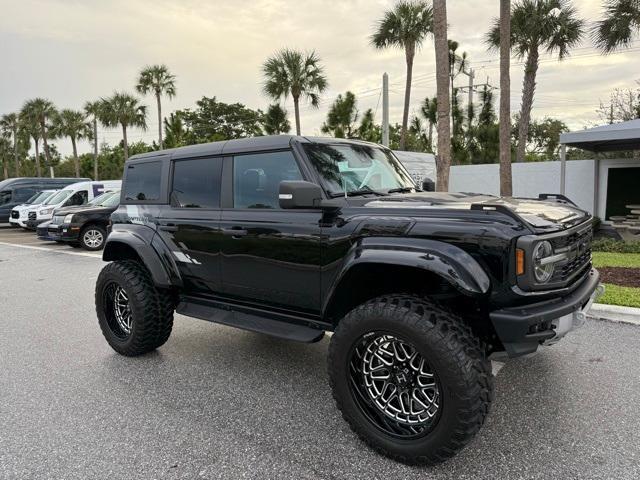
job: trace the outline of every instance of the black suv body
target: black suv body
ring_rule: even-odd
[[[489,357],[511,357],[533,352],[543,343],[553,343],[582,322],[599,289],[599,274],[591,265],[591,217],[560,195],[542,195],[540,199],[499,198],[481,195],[423,192],[415,188],[406,171],[388,149],[364,142],[321,138],[274,136],[214,143],[134,156],[126,163],[120,207],[112,214],[113,226],[102,257],[110,263],[99,277],[96,294],[97,312],[104,335],[115,350],[133,356],[161,345],[169,338],[173,310],[186,315],[308,343],[321,339],[325,331],[334,331],[329,351],[329,374],[336,402],[353,429],[375,449],[407,463],[437,463],[452,455],[471,438],[486,418],[493,390]],[[147,287],[144,299],[129,282],[142,277]]]
[[[52,220],[36,229],[38,237],[44,240],[52,240],[80,246],[86,250],[95,251],[103,248],[107,236],[111,214],[119,207],[120,191],[113,191],[102,194],[86,205],[66,207],[56,210]]]

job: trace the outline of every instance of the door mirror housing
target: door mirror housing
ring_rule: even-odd
[[[316,184],[305,181],[282,181],[279,185],[279,204],[281,208],[285,209],[308,208],[306,209],[319,208],[322,200],[322,189]]]

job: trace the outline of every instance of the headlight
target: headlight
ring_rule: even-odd
[[[42,215],[42,216],[51,214],[53,210],[52,208],[48,208],[50,209],[45,209],[40,211],[39,214]]]
[[[63,223],[68,224],[66,223],[71,223],[73,218],[73,214],[69,214],[65,216],[64,219]]]
[[[554,269],[554,265],[556,260],[553,255],[554,253],[551,243],[545,240],[538,243],[534,248],[532,261],[534,272],[534,276],[537,282],[542,283],[546,283],[551,279]]]

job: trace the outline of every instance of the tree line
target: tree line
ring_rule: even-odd
[[[570,0],[538,0],[500,1],[500,16],[494,20],[484,39],[488,49],[500,51],[500,90],[508,93],[502,96],[498,115],[493,104],[494,88],[488,85],[478,88],[479,103],[468,103],[466,108],[454,81],[460,74],[468,74],[468,54],[459,52],[459,44],[447,37],[446,1],[402,0],[384,13],[368,39],[374,49],[398,48],[405,52],[406,72],[402,120],[390,126],[391,148],[437,153],[439,189],[447,190],[449,165],[453,164],[501,162],[501,193],[511,194],[510,167],[512,161],[543,160],[553,157],[560,133],[567,130],[562,121],[555,119],[531,120],[541,54],[550,54],[562,61],[589,33],[596,47],[605,54],[629,45],[640,28],[640,3],[636,0],[610,0],[604,3],[603,18],[589,27]],[[202,97],[193,108],[178,110],[165,117],[162,113],[162,99],[176,96],[176,78],[164,64],[142,68],[134,87],[136,93],[155,97],[158,122],[158,140],[151,145],[141,142],[129,143],[130,128],[147,129],[148,108],[134,93],[120,92],[86,103],[82,110],[58,109],[48,99],[36,98],[26,101],[20,111],[3,115],[0,120],[0,152],[4,177],[30,174],[120,177],[122,165],[131,153],[226,139],[290,132],[291,124],[281,102],[289,98],[293,100],[295,131],[301,135],[300,105],[305,103],[318,109],[320,97],[328,89],[328,80],[318,53],[283,48],[262,64],[262,92],[275,102],[264,111],[251,109],[240,103],[227,104],[212,97]],[[321,129],[324,134],[381,142],[381,129],[372,110],[358,112],[356,95],[350,91],[339,95],[331,105]],[[410,118],[413,63],[423,44],[432,36],[436,59],[436,96],[422,100],[418,114]],[[510,55],[523,61],[524,73],[520,111],[512,117],[509,102]],[[616,93],[611,102],[610,117],[624,108],[640,117],[640,96],[620,102],[621,93]],[[99,143],[98,126],[121,129],[122,141],[114,147]],[[73,152],[69,161],[62,161],[53,140],[68,139]],[[91,154],[78,155],[77,146],[79,141],[90,141],[93,148]],[[601,105],[598,114],[606,119],[606,106]]]

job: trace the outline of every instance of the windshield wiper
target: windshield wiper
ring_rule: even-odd
[[[387,191],[387,193],[410,193],[415,189],[416,191],[415,187],[397,187],[399,188],[394,188]]]
[[[384,192],[373,190],[369,188],[362,188],[360,189],[346,192],[346,196],[356,196],[368,194],[371,194],[379,196],[388,196],[388,194]],[[345,196],[345,192],[338,193],[330,193],[330,197],[335,198]]]

